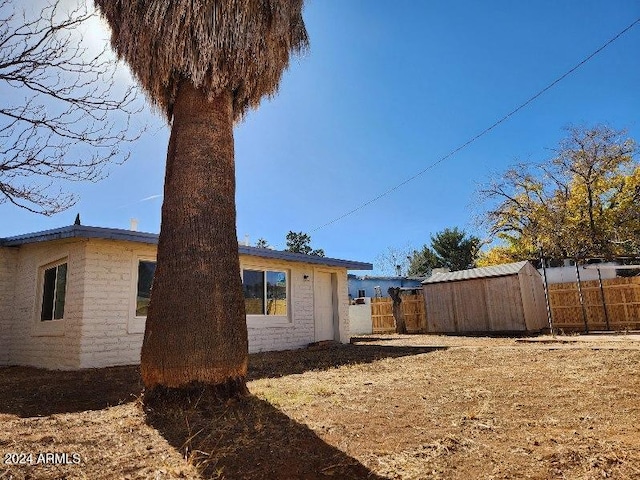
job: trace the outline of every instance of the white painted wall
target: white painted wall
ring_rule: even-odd
[[[15,291],[10,316],[10,329],[8,355],[8,363],[12,365],[27,365],[55,369],[76,369],[80,367],[80,342],[82,314],[82,273],[84,269],[83,242],[73,242],[57,241],[24,245],[18,250],[13,278]],[[40,317],[42,266],[65,259],[68,266],[65,302],[64,319],[55,321],[41,322]]]
[[[7,248],[0,249],[0,304],[6,306],[0,310],[0,347],[5,354],[0,354],[0,364],[27,365],[56,369],[72,369],[134,364],[139,363],[144,327],[144,319],[136,318],[134,305],[136,291],[138,259],[155,259],[156,247],[139,243],[97,239],[74,240],[38,243],[24,245],[7,253]],[[248,317],[249,352],[253,352],[301,348],[315,340],[313,287],[314,276],[318,268],[336,274],[337,310],[340,342],[350,342],[347,279],[347,269],[247,256],[240,256],[241,268],[261,268],[267,270],[286,270],[289,277],[290,314],[287,320],[274,322],[268,317]],[[68,259],[67,288],[64,320],[57,322],[40,322],[40,296],[38,284],[42,266],[64,258]],[[40,331],[44,323],[47,331]]]
[[[9,365],[9,348],[10,342],[12,306],[14,302],[15,286],[15,272],[17,263],[18,249],[5,247],[0,249],[0,365]]]
[[[347,270],[343,268],[341,269],[336,268],[335,271],[337,278],[338,321],[339,327],[339,341],[344,344],[350,343],[350,329],[349,308],[348,285],[348,277]]]
[[[347,344],[350,340],[349,330],[348,291],[346,269],[334,268],[296,262],[287,262],[240,255],[241,268],[261,267],[265,269],[280,270],[285,270],[289,273],[291,304],[290,321],[286,324],[280,324],[270,323],[268,317],[257,319],[248,317],[248,323],[249,353],[265,351],[283,350],[301,348],[315,341],[314,308],[314,286],[315,276],[318,270],[334,272],[337,278],[337,286],[336,290],[338,305],[337,309],[340,341]]]
[[[80,368],[88,368],[119,365],[139,364],[144,329],[133,333],[130,329],[131,315],[136,312],[131,307],[135,301],[137,282],[137,258],[155,258],[156,246],[130,242],[92,239],[87,242],[84,250],[85,258],[81,341]]]
[[[564,266],[562,267],[552,267],[546,268],[546,275],[548,284],[566,283],[575,282],[577,281],[575,266]],[[598,270],[590,268],[583,268],[579,266],[580,277],[581,281],[598,280]],[[600,269],[602,280],[616,278],[616,269]],[[613,262],[599,264],[602,265],[615,265]],[[541,275],[543,274],[543,269],[538,269]]]
[[[372,323],[371,298],[367,297],[365,299],[365,304],[349,305],[349,313],[350,331],[351,335],[373,334]]]

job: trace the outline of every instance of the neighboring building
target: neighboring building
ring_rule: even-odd
[[[581,281],[590,281],[599,279],[597,266],[605,267],[600,270],[600,280],[616,278],[617,274],[617,270],[609,267],[619,265],[615,262],[599,262],[587,261],[587,265],[579,265],[579,273]],[[562,266],[546,268],[546,276],[548,284],[567,283],[573,283],[577,282],[577,277],[575,265],[575,261],[570,259],[565,259]],[[543,272],[542,267],[537,270],[542,274]]]
[[[530,262],[522,262],[444,273],[436,273],[423,282],[427,322],[427,332],[432,333],[479,333],[538,332],[548,327],[543,281],[540,274]]]
[[[155,261],[158,235],[133,231],[75,225],[58,229],[0,239],[0,365],[28,365],[56,369],[72,369],[138,364]],[[243,246],[239,246],[240,262],[246,301],[250,352],[301,348],[314,341],[331,340],[349,342],[347,270],[372,270],[372,264]]]
[[[388,297],[388,289],[392,287],[409,288],[420,288],[424,277],[383,276],[358,276],[351,273],[348,278],[348,290],[350,298],[376,297],[376,291],[378,286],[382,297]]]

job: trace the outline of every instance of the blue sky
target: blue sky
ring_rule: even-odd
[[[304,15],[311,42],[310,52],[293,60],[276,97],[266,100],[235,129],[237,191],[238,235],[241,240],[248,234],[252,243],[261,237],[277,248],[283,248],[288,230],[309,232],[314,248],[323,248],[328,256],[372,262],[389,247],[422,246],[433,233],[454,225],[484,238],[473,219],[487,207],[478,202],[477,189],[483,183],[516,162],[537,162],[550,157],[568,125],[607,124],[640,141],[640,24],[632,29],[581,68],[503,124],[462,151],[382,199],[329,226],[318,228],[423,170],[535,94],[640,17],[640,3],[635,0],[493,1],[418,2],[409,0],[309,0]],[[138,119],[149,124],[149,130],[131,148],[131,159],[123,165],[110,167],[110,177],[96,184],[68,184],[63,187],[80,194],[80,201],[68,211],[46,218],[6,204],[0,205],[0,237],[69,225],[78,211],[86,225],[127,228],[131,217],[139,220],[139,230],[158,233],[165,158],[169,129],[149,108]],[[98,42],[108,37],[106,30],[96,32]]]

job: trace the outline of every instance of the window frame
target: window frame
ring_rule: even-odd
[[[140,263],[152,263],[157,265],[157,261],[155,259],[153,260],[138,258],[136,266],[136,280],[135,284],[136,288],[135,296],[136,294],[134,309],[135,312],[134,315],[137,318],[145,318],[146,320],[147,315],[139,315],[138,312],[138,304],[137,306],[139,290],[140,276]],[[154,276],[155,274],[155,267],[154,269]],[[150,290],[149,293],[150,295]]]
[[[42,286],[40,308],[40,322],[57,321],[64,321],[64,312],[66,301],[66,290],[68,263],[62,262],[48,267],[42,270]],[[63,266],[64,268],[64,281],[60,282],[62,276],[60,273]],[[60,296],[61,282],[63,285],[62,293]],[[47,313],[47,318],[45,318],[45,306]],[[59,311],[59,307],[61,307],[62,312]],[[50,271],[53,275],[49,275]],[[51,283],[49,287],[47,285]]]
[[[262,272],[264,278],[267,272],[285,273],[285,283],[286,289],[285,293],[287,301],[287,313],[283,315],[257,314],[247,314],[245,315],[248,328],[252,328],[270,326],[291,326],[292,322],[292,295],[291,270],[280,266],[268,266],[257,264],[242,264],[240,269],[241,279],[244,293],[244,274],[245,270],[256,271]],[[265,277],[264,286],[265,300],[266,298],[267,282]]]
[[[37,336],[60,336],[64,335],[64,327],[69,315],[68,304],[70,281],[70,267],[68,254],[55,260],[39,265],[37,269],[37,283],[34,313],[34,320],[33,324],[32,335]],[[54,282],[54,291],[53,300],[52,319],[43,320],[42,315],[44,306],[45,278],[46,271],[56,268],[56,274]],[[58,278],[58,268],[63,265],[66,265],[65,279],[64,302],[63,313],[62,318],[55,318],[55,309]]]
[[[286,279],[287,315],[249,314],[245,315],[246,323],[248,328],[261,328],[269,326],[279,326],[286,327],[292,325],[292,306],[293,290],[291,276],[291,269],[280,266],[266,266],[262,264],[246,264],[242,263],[240,267],[241,282],[244,276],[244,270],[260,271],[264,273],[270,271],[274,272],[285,273]],[[140,261],[148,261],[157,262],[157,257],[146,255],[135,254],[132,259],[131,266],[130,306],[129,311],[128,333],[144,333],[147,316],[139,316],[136,314],[137,310],[138,266]]]
[[[139,282],[139,262],[153,262],[157,264],[157,258],[153,256],[147,255],[134,254],[131,265],[131,278],[129,315],[129,319],[127,329],[128,333],[144,333],[147,316],[141,316],[137,314],[138,280]]]

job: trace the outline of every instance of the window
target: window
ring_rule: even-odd
[[[147,317],[151,288],[156,267],[156,261],[138,260],[138,276],[137,285],[136,306],[135,317]]]
[[[40,320],[43,321],[62,320],[64,317],[64,313],[66,290],[67,263],[62,263],[45,269],[44,270],[42,289],[42,300]]]
[[[242,274],[246,314],[253,315],[287,316],[288,312],[287,297],[287,274],[283,271],[254,270],[244,269]]]

